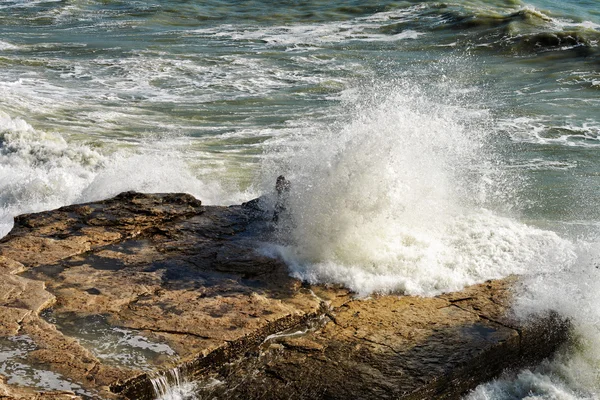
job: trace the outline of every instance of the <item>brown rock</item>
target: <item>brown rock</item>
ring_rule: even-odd
[[[41,281],[36,281],[12,275],[5,275],[0,282],[0,304],[7,307],[18,308],[32,311],[37,314],[40,311],[53,303],[56,298],[45,290],[45,283]]]
[[[510,287],[515,278],[475,285],[456,295],[445,295],[434,298],[383,296],[366,300],[353,300],[328,313],[332,322],[299,337],[291,331],[285,336],[272,338],[270,346],[264,346],[259,354],[241,360],[229,367],[219,369],[213,376],[224,384],[201,392],[201,396],[234,399],[277,399],[281,398],[320,399],[376,398],[385,399],[457,399],[468,390],[492,378],[505,368],[524,366],[539,359],[540,354],[549,354],[567,338],[568,328],[566,322],[551,318],[540,322],[532,330],[518,330],[493,320],[500,317],[498,304],[510,304]],[[462,308],[453,303],[459,299],[471,306]]]
[[[30,310],[30,314],[0,309],[7,317],[4,329],[5,335],[24,334],[34,339],[37,349],[27,354],[32,363],[40,363],[104,397],[115,396],[106,391],[109,385],[143,375],[142,371],[108,363],[80,344],[86,330],[53,325],[38,317],[39,311],[57,299],[49,318],[65,316],[83,321],[97,315],[113,326],[153,343],[168,345],[175,354],[148,359],[144,368],[171,367],[177,362],[192,365],[205,363],[217,354],[235,355],[261,342],[266,336],[299,323],[321,311],[321,302],[287,275],[285,264],[256,254],[254,239],[237,240],[237,235],[246,231],[250,219],[243,207],[201,207],[200,202],[187,195],[147,195],[128,193],[103,202],[66,207],[53,211],[19,217],[12,232],[0,242],[1,261],[8,266],[23,265],[19,269],[28,269],[20,276],[9,276],[4,280],[5,294],[0,300],[9,308]]]
[[[4,337],[13,336],[17,335],[21,327],[21,323],[24,318],[32,312],[26,309],[10,307],[0,306],[0,337]]]
[[[304,337],[289,337],[291,338],[286,338],[281,341],[284,347],[291,349],[298,352],[308,352],[306,353],[315,352],[321,352],[325,349],[325,345],[309,339]]]
[[[7,274],[17,274],[26,270],[26,267],[22,264],[9,258],[0,255],[0,274],[4,275]]]
[[[219,378],[221,385],[208,385],[207,397],[243,399],[453,398],[509,367],[516,367],[548,355],[566,337],[567,325],[555,317],[524,327],[509,317],[511,287],[516,278],[490,282],[434,298],[387,296],[355,301],[347,289],[334,286],[309,286],[289,277],[285,264],[257,253],[260,243],[268,238],[272,213],[260,212],[260,201],[229,207],[205,207],[191,196],[183,194],[144,194],[129,192],[108,200],[17,217],[13,231],[0,242],[0,336],[27,335],[36,345],[26,356],[30,363],[52,370],[101,398],[152,398],[150,373],[175,367],[195,379]],[[102,352],[107,340],[117,353],[131,352],[132,362]],[[39,316],[41,311],[52,304],[52,309]]]

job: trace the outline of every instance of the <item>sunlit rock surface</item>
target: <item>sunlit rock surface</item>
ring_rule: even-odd
[[[509,318],[512,278],[470,287],[463,291],[432,298],[384,296],[359,301],[343,288],[309,286],[289,277],[286,266],[279,260],[266,257],[257,251],[272,229],[272,214],[258,210],[258,202],[232,207],[202,206],[199,200],[184,194],[144,194],[129,192],[108,200],[18,217],[10,234],[0,241],[0,353],[4,355],[0,370],[6,379],[0,386],[0,398],[152,398],[154,394],[150,378],[158,372],[174,370],[196,383],[196,393],[221,398],[405,398],[409,399],[454,398],[507,368],[520,366],[548,356],[567,336],[568,324],[551,316],[524,326]]]

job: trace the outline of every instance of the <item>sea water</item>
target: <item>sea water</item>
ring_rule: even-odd
[[[233,204],[273,192],[276,177],[282,173],[292,182],[287,205],[280,219],[279,240],[263,250],[284,258],[293,276],[309,281],[341,283],[363,297],[373,293],[404,293],[428,296],[516,273],[525,277],[518,290],[514,313],[523,320],[554,309],[574,322],[574,339],[555,356],[532,369],[510,372],[468,394],[468,399],[600,399],[600,152],[600,9],[596,1],[501,0],[411,1],[229,1],[7,0],[0,2],[0,236],[10,231],[14,215],[105,198],[126,190],[191,193],[207,204]]]

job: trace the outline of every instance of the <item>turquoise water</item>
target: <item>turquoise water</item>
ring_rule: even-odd
[[[600,298],[597,294],[600,221],[600,9],[596,1],[381,1],[376,3],[353,1],[121,1],[103,0],[44,1],[8,0],[0,3],[0,236],[9,232],[14,215],[109,197],[125,190],[189,192],[209,204],[233,204],[272,191],[276,176],[283,173],[293,182],[285,242],[268,249],[286,260],[293,275],[311,282],[341,282],[363,296],[374,292],[430,295],[514,273],[527,275],[515,310],[522,318],[553,308],[576,322],[576,342],[547,363],[478,388],[470,397],[500,399],[529,398],[552,399],[599,398]]]

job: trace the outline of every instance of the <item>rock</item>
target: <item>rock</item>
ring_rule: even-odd
[[[7,337],[12,336],[16,336],[21,328],[21,323],[25,317],[31,313],[31,310],[24,309],[4,306],[0,306],[0,337]]]
[[[507,307],[510,303],[510,288],[516,278],[510,278],[469,287],[463,292],[431,298],[384,296],[366,300],[351,300],[328,313],[332,322],[301,337],[289,337],[273,338],[272,342],[283,346],[268,346],[258,356],[239,360],[233,367],[218,369],[213,377],[224,383],[218,387],[200,393],[204,396],[233,399],[273,399],[286,398],[293,392],[294,398],[311,399],[319,398],[328,399],[368,398],[387,399],[457,399],[468,390],[494,377],[505,368],[517,368],[539,360],[541,354],[549,355],[567,338],[568,324],[551,316],[532,329],[522,329],[516,321],[510,321],[506,315]]]
[[[236,355],[261,342],[266,336],[300,323],[321,312],[321,302],[295,280],[288,277],[286,267],[279,261],[262,256],[256,252],[256,235],[248,230],[250,218],[245,207],[202,207],[199,201],[187,195],[149,195],[127,193],[102,202],[65,207],[54,211],[17,217],[13,231],[0,242],[0,255],[6,265],[23,265],[14,271],[26,269],[20,276],[8,275],[2,284],[9,289],[1,300],[8,318],[4,335],[25,334],[32,338],[38,348],[27,355],[32,364],[40,363],[106,398],[116,396],[107,389],[128,387],[118,384],[145,375],[144,370],[173,367],[179,364],[200,365],[220,354],[220,358]],[[75,325],[89,317],[102,317],[108,325],[145,339],[150,346],[166,348],[170,353],[147,360],[147,364],[134,366],[102,361],[100,352],[83,347],[86,332],[60,325],[55,327],[39,316],[40,310],[55,300],[50,316],[67,321],[69,316]],[[143,391],[150,387],[146,379]]]
[[[0,303],[6,307],[21,309],[32,311],[37,314],[43,309],[50,305],[54,302],[55,297],[45,290],[45,283],[41,281],[36,281],[13,275],[5,275],[3,280],[0,283]]]
[[[7,274],[17,274],[26,270],[25,266],[18,262],[0,255],[0,274],[6,275]]]
[[[568,325],[554,316],[525,327],[508,316],[514,278],[489,282],[433,298],[383,296],[357,301],[342,287],[306,285],[290,277],[284,264],[257,251],[271,232],[272,213],[261,209],[261,200],[230,207],[206,206],[186,194],[144,194],[129,192],[107,200],[17,217],[13,230],[0,243],[0,338],[25,338],[33,343],[25,362],[51,370],[91,395],[103,398],[153,398],[151,377],[160,371],[175,371],[197,380],[218,379],[200,391],[212,398],[407,398],[456,398],[467,390],[501,372],[503,368],[522,366],[548,355],[567,337]]]

